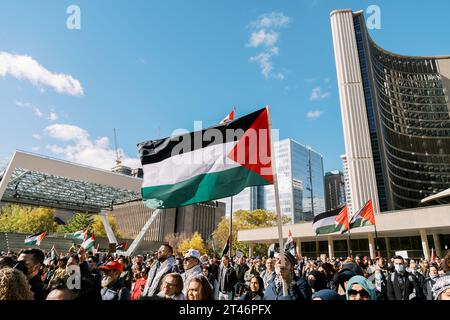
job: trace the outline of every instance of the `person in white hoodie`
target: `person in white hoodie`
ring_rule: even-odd
[[[189,287],[190,282],[192,278],[200,276],[204,277],[200,261],[200,251],[193,249],[189,249],[184,256],[183,263],[184,271],[181,275],[184,284],[183,287],[183,292],[186,297],[187,295],[187,291]]]

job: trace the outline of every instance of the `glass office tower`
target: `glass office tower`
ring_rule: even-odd
[[[306,146],[302,145],[291,139],[285,139],[274,143],[279,187],[281,213],[291,217],[293,223],[297,223],[301,221],[311,221],[315,215],[325,211],[324,177],[323,168],[323,159],[321,155],[310,148]],[[266,207],[267,210],[275,211],[276,206],[273,186],[264,186],[265,191]]]

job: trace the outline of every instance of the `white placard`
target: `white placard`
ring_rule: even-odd
[[[408,256],[408,254],[406,250],[402,251],[395,251],[395,255],[401,256],[405,259],[406,259],[410,258]]]

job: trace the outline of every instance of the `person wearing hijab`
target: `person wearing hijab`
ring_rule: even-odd
[[[312,300],[341,300],[340,296],[336,291],[329,289],[323,289],[316,292],[312,295]]]
[[[346,296],[347,300],[376,300],[376,291],[374,287],[365,277],[357,275],[353,277],[348,281],[346,291]]]
[[[253,276],[250,280],[250,284],[249,286],[250,290],[248,290],[245,294],[240,297],[240,300],[246,300],[244,301],[253,300],[261,300],[264,296],[263,289],[264,291],[264,283],[263,279],[259,276]]]

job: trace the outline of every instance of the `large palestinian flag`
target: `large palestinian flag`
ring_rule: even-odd
[[[337,232],[343,232],[347,228],[349,223],[348,218],[348,211],[346,205],[342,207],[334,210],[321,213],[314,217],[313,224],[313,228],[316,234],[325,234]]]
[[[157,140],[148,141],[138,144],[144,175],[144,179],[141,191],[144,202],[149,208],[171,208],[228,197],[237,194],[248,186],[268,185],[273,183],[268,109],[264,108],[240,118],[203,130]]]

